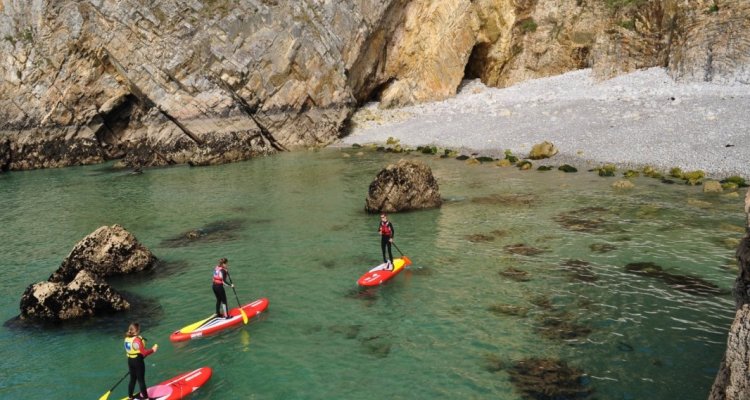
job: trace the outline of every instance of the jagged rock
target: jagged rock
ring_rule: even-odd
[[[69,282],[83,269],[103,278],[114,275],[122,275],[145,270],[152,267],[157,260],[147,248],[138,242],[136,238],[120,225],[103,226],[87,236],[76,245],[57,271],[50,276],[49,281],[65,283]]]
[[[138,242],[134,236],[118,225],[101,227],[81,240],[47,281],[30,285],[23,294],[20,302],[21,318],[56,321],[87,317],[105,313],[127,310],[131,305],[107,283],[102,279],[107,276],[126,274],[151,268],[157,260],[150,251]]]
[[[423,163],[405,160],[401,160],[397,163],[390,165],[379,172],[375,180],[370,184],[364,210],[371,212],[394,212],[435,207],[439,207],[442,203],[438,184],[434,177],[430,168]]]
[[[747,362],[750,357],[750,211],[750,191],[747,191],[745,199],[746,225],[746,233],[737,248],[736,254],[739,270],[739,274],[735,281],[735,285],[733,291],[736,309],[736,315],[729,332],[726,351],[721,363],[709,396],[709,400],[750,399],[750,367]]]
[[[130,308],[130,304],[109,285],[96,275],[86,270],[80,270],[70,282],[53,282],[49,281],[36,283],[29,286],[22,296],[20,306],[22,319],[35,319],[49,321],[60,321],[93,316],[100,314],[126,310]]]

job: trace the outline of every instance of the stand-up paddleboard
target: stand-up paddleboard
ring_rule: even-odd
[[[207,367],[203,367],[192,371],[181,374],[175,377],[148,388],[147,391],[149,397],[158,400],[176,400],[181,399],[195,391],[207,382],[210,378],[212,374],[211,368]],[[123,400],[127,400],[126,396]]]
[[[243,318],[239,306],[229,310],[230,319],[219,316],[212,316],[205,319],[186,326],[179,330],[173,332],[170,336],[171,342],[179,342],[210,335],[228,328],[243,323]],[[243,306],[242,308],[249,320],[265,311],[268,306],[269,302],[267,298],[261,298]]]
[[[394,259],[392,271],[385,269],[387,264],[382,264],[375,267],[360,277],[357,283],[361,286],[377,286],[389,280],[400,273],[407,266],[412,264],[408,257],[404,256],[403,257]]]

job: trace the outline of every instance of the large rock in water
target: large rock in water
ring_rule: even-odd
[[[126,310],[130,308],[130,304],[117,292],[99,277],[85,270],[80,270],[71,282],[39,282],[28,287],[22,296],[20,305],[22,320],[31,318],[39,320],[58,321],[89,317],[100,314]]]
[[[102,278],[109,276],[127,274],[144,270],[152,267],[157,260],[150,251],[138,242],[135,237],[119,225],[101,227],[81,240],[47,281],[30,285],[23,294],[20,302],[21,318],[51,321],[59,321],[87,317],[129,309],[130,304]]]
[[[80,270],[86,270],[103,278],[114,275],[122,275],[145,270],[153,266],[157,260],[148,249],[137,241],[135,237],[120,225],[103,226],[87,236],[77,244],[56,272],[48,279],[53,282],[68,282],[74,278]]]
[[[734,294],[737,311],[728,336],[726,352],[720,366],[709,396],[709,400],[750,400],[750,366],[747,361],[750,357],[750,189],[745,196],[745,211],[747,215],[747,231],[739,245],[736,253],[739,267],[739,275],[735,281]]]
[[[393,212],[427,208],[439,207],[442,203],[438,184],[428,166],[422,163],[405,160],[400,160],[397,164],[388,166],[379,172],[375,180],[370,184],[365,209],[369,212]]]

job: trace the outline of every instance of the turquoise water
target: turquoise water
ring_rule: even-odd
[[[558,359],[583,372],[582,383],[598,399],[706,399],[721,359],[734,308],[730,292],[736,273],[733,242],[742,236],[744,191],[738,196],[702,194],[699,187],[665,184],[639,177],[632,191],[618,192],[609,187],[614,180],[587,172],[575,173],[524,171],[413,155],[431,166],[447,203],[438,209],[392,215],[398,247],[411,258],[415,265],[384,286],[366,291],[356,290],[356,279],[380,259],[377,217],[362,212],[368,185],[380,169],[404,156],[331,149],[325,151],[292,153],[210,168],[178,167],[148,170],[133,176],[105,165],[0,174],[0,267],[4,272],[0,310],[3,322],[17,317],[20,296],[29,284],[47,279],[79,240],[102,225],[122,224],[166,264],[157,271],[110,281],[115,288],[139,299],[137,309],[124,315],[48,328],[21,328],[7,322],[0,330],[0,399],[100,398],[127,370],[120,341],[130,319],[140,320],[149,343],[160,343],[160,351],[146,360],[149,385],[204,364],[214,369],[214,377],[192,398],[236,399],[522,399],[524,394],[511,382],[511,368],[529,357]],[[221,256],[228,257],[241,302],[269,297],[270,310],[254,323],[212,337],[176,345],[168,342],[170,332],[213,312],[214,299],[208,283],[212,267]],[[662,278],[692,275],[718,286],[720,293],[697,293],[676,288]],[[661,278],[627,273],[625,264],[650,261],[665,269]],[[225,228],[188,245],[175,240],[186,231],[206,227]],[[507,246],[520,244],[542,251],[537,254],[514,254]],[[126,381],[113,392],[112,399],[124,397]]]

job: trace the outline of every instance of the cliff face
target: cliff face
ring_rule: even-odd
[[[345,133],[346,122],[353,109],[367,100],[379,99],[384,107],[450,98],[464,78],[481,78],[487,85],[502,86],[591,66],[602,78],[644,67],[666,66],[677,79],[750,83],[750,4],[742,0],[722,1],[719,8],[712,0],[680,1],[538,0],[303,0],[292,2],[273,0],[184,0],[145,2],[138,0],[0,0],[0,141],[0,171],[95,163],[119,157],[132,166],[189,163],[201,165],[226,162],[298,147],[327,145]]]
[[[750,190],[748,190],[745,199],[745,210],[747,217],[746,233],[738,246],[736,254],[740,271],[735,283],[734,294],[737,311],[728,336],[726,353],[720,365],[718,373],[709,396],[709,400],[737,400],[750,398],[750,354]]]

